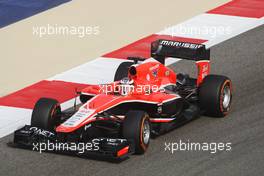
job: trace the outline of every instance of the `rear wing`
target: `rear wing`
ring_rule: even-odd
[[[152,57],[160,62],[164,64],[165,62],[165,58],[169,57],[178,58],[184,59],[197,61],[202,60],[209,60],[210,58],[210,49],[206,49],[205,45],[201,44],[192,43],[176,41],[166,40],[161,39],[156,41],[152,42],[151,47],[151,57]]]
[[[191,60],[195,61],[197,66],[198,71],[197,80],[197,85],[198,85],[203,81],[204,77],[208,75],[210,70],[210,66],[209,62],[210,58],[210,49],[206,49],[205,45],[201,44],[184,42],[168,40],[161,39],[151,43],[151,57],[152,57],[158,61],[163,64],[165,64],[165,59],[168,57],[178,58],[182,59]]]

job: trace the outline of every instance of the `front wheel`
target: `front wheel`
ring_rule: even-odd
[[[129,111],[126,115],[126,116],[123,123],[122,133],[123,137],[129,140],[133,140],[135,144],[135,153],[137,154],[141,154],[145,153],[149,145],[150,139],[150,134],[151,130],[149,117],[147,113],[143,111]]]
[[[232,99],[232,85],[231,81],[228,77],[219,75],[209,75],[204,78],[204,79],[199,88],[199,100],[201,109],[205,111],[205,115],[207,115],[217,117],[223,117],[227,115],[230,110],[231,103]]]
[[[34,126],[42,129],[54,131],[59,122],[61,112],[61,108],[57,100],[46,98],[40,98],[35,105],[35,106],[32,113],[31,122],[31,126]]]

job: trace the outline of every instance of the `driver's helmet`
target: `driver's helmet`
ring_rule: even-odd
[[[128,95],[130,91],[131,92],[132,92],[134,87],[133,84],[134,81],[129,79],[130,78],[127,77],[123,78],[121,81],[120,79],[120,84],[119,91],[121,95]]]

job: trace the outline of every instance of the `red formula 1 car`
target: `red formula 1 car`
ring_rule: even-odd
[[[36,104],[32,116],[31,125],[23,127],[15,132],[14,143],[20,146],[28,147],[32,147],[34,142],[46,142],[54,143],[63,142],[67,143],[72,142],[76,143],[92,141],[96,138],[97,150],[85,151],[84,154],[118,159],[127,157],[130,153],[142,154],[146,151],[149,145],[151,135],[158,135],[170,130],[197,117],[202,114],[218,117],[224,117],[229,112],[232,96],[232,87],[230,79],[224,76],[209,74],[210,66],[209,62],[210,54],[210,50],[206,49],[204,45],[165,40],[157,40],[151,44],[151,59],[132,58],[128,58],[131,62],[127,61],[122,63],[117,70],[114,83],[89,86],[80,92],[80,99],[83,104],[61,113],[59,102],[53,99],[41,98]],[[176,73],[172,70],[164,65],[165,61],[167,57],[181,58],[195,61],[198,69],[197,78],[191,78],[186,74]]]

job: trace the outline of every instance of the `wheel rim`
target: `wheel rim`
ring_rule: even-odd
[[[148,121],[146,120],[145,119],[143,129],[142,134],[143,132],[142,137],[143,135],[143,140],[144,144],[148,144],[150,137],[150,125]]]
[[[225,109],[229,107],[231,98],[231,92],[230,87],[226,85],[224,88],[223,93],[222,97],[223,95],[223,100],[222,105],[223,103],[223,108],[225,108]]]

